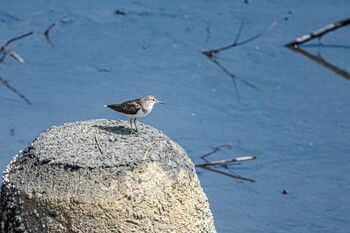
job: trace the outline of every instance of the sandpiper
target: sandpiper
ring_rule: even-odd
[[[154,97],[154,96],[150,95],[143,98],[135,99],[123,102],[124,103],[116,104],[104,105],[104,107],[107,107],[119,112],[124,115],[130,118],[130,124],[131,130],[130,135],[133,131],[132,122],[134,122],[135,128],[137,132],[136,119],[138,118],[142,118],[146,116],[152,111],[153,107],[153,105],[157,103],[164,104],[164,103],[158,100]]]

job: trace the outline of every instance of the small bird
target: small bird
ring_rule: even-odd
[[[105,105],[104,106],[112,109],[130,118],[130,124],[131,130],[130,134],[134,133],[133,132],[132,122],[134,122],[135,128],[137,132],[138,130],[136,124],[136,119],[138,118],[142,118],[148,115],[152,111],[154,104],[158,103],[161,104],[165,104],[157,99],[154,96],[150,95],[143,98],[129,100],[119,104],[115,104]]]

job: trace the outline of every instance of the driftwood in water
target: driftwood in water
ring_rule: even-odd
[[[16,53],[11,51],[14,49],[9,49],[8,46],[15,41],[19,40],[32,35],[33,34],[32,30],[31,32],[26,33],[16,37],[11,38],[4,43],[0,48],[0,54],[2,54],[2,58],[1,56],[0,61],[1,64],[9,53],[14,59],[15,59],[21,63],[24,63],[24,59]]]
[[[348,25],[350,22],[350,18],[348,18],[337,22],[329,24],[317,30],[302,36],[297,38],[294,40],[290,42],[285,45],[287,47],[292,47],[297,48],[302,44],[306,42],[316,38],[320,38],[327,33],[335,30],[341,27]]]
[[[198,167],[204,167],[216,165],[221,165],[230,163],[234,162],[238,162],[250,160],[256,159],[256,156],[246,156],[242,157],[238,157],[230,159],[220,160],[211,162],[207,162],[202,164],[195,165]]]
[[[212,155],[216,153],[222,149],[222,148],[226,148],[230,150],[232,149],[232,145],[230,144],[223,144],[216,146],[213,150],[201,156],[201,157],[205,162],[205,163],[194,165],[197,167],[221,174],[232,178],[250,182],[255,182],[255,180],[237,175],[232,171],[229,168],[229,166],[234,164],[234,163],[234,162],[238,162],[256,159],[256,156],[250,156],[238,157],[229,159],[214,161],[210,161],[206,159],[207,157]],[[226,172],[218,169],[214,169],[218,167],[226,169],[227,170]],[[239,164],[240,163],[235,163],[235,164]]]

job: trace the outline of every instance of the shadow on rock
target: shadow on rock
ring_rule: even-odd
[[[130,135],[131,131],[131,129],[130,128],[126,128],[123,126],[116,126],[118,127],[109,126],[95,125],[92,127],[100,128],[98,129],[104,130],[111,133],[123,135]]]

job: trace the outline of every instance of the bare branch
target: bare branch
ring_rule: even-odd
[[[242,21],[239,30],[233,43],[227,46],[222,47],[215,49],[204,51],[201,53],[203,54],[210,58],[214,56],[214,54],[217,54],[222,51],[230,49],[234,47],[248,43],[260,37],[267,32],[273,29],[277,24],[277,22],[274,22],[268,27],[256,35],[241,42],[238,42],[244,25]]]
[[[209,161],[205,158],[207,157],[218,152],[221,148],[226,148],[230,150],[232,149],[232,144],[223,144],[219,145],[214,148],[213,149],[213,150],[201,156],[200,158],[207,162]]]
[[[10,55],[19,62],[23,64],[25,63],[25,60],[18,54],[14,52],[10,52]]]
[[[237,42],[237,46],[245,44],[250,42],[256,39],[257,39],[267,32],[273,29],[277,24],[277,23],[275,20],[271,25],[264,30],[259,33],[256,35],[252,37],[238,43]]]
[[[324,35],[339,28],[347,25],[350,24],[350,18],[347,18],[340,21],[330,24],[327,25],[319,29],[308,34],[302,35],[304,36],[299,37],[294,40],[290,42],[285,45],[287,47],[292,47],[297,48],[302,44],[315,38],[320,38]]]
[[[245,157],[240,157],[229,159],[221,160],[210,162],[208,162],[201,164],[196,165],[196,167],[203,167],[217,165],[221,165],[234,162],[238,162],[251,160],[256,159],[256,156],[243,156]]]
[[[258,87],[251,83],[235,75],[231,72],[224,66],[220,63],[215,55],[222,51],[230,49],[243,44],[248,43],[258,38],[268,31],[272,30],[278,22],[273,22],[271,25],[261,32],[254,36],[243,41],[239,42],[240,37],[243,30],[244,25],[243,22],[242,22],[238,31],[236,35],[235,39],[233,43],[227,46],[221,47],[217,49],[208,50],[206,51],[202,51],[202,55],[203,54],[211,61],[216,65],[228,75],[231,77],[236,93],[236,97],[239,103],[240,99],[240,98],[238,86],[236,79],[237,79],[249,87],[254,89],[258,91],[261,91]]]
[[[4,52],[5,51],[7,46],[11,44],[13,42],[17,40],[19,40],[29,36],[33,34],[33,31],[26,33],[16,37],[12,38],[11,38],[7,41],[6,42],[3,46],[0,47],[0,52]]]
[[[44,32],[44,35],[46,40],[50,45],[51,47],[55,47],[54,46],[49,36],[49,33],[52,28],[57,24],[53,23],[50,25],[49,26]]]
[[[201,156],[201,157],[206,163],[196,165],[194,166],[198,167],[224,175],[237,179],[238,179],[251,182],[255,182],[255,180],[239,176],[234,173],[229,169],[229,165],[232,165],[233,162],[238,162],[256,159],[256,156],[248,156],[240,157],[229,159],[214,161],[209,161],[205,158],[207,157],[214,154],[220,150],[222,148],[232,149],[232,145],[230,144],[223,144],[217,146],[213,148],[213,150]],[[218,166],[216,165],[224,167],[228,172],[226,172],[212,168],[211,166]],[[239,164],[241,163],[237,163],[235,164]]]

